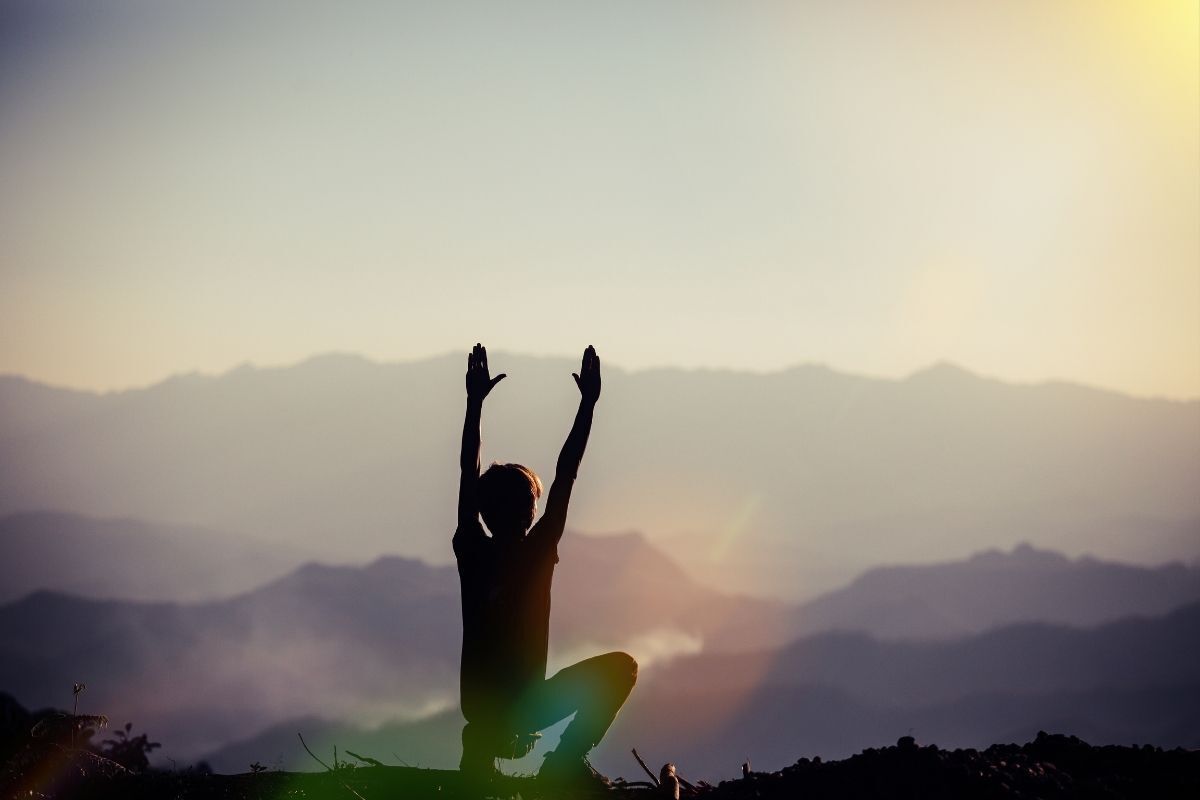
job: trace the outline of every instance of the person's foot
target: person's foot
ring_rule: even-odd
[[[498,773],[495,757],[484,752],[473,752],[464,751],[459,763],[459,771],[465,776],[473,780],[489,780]]]
[[[561,755],[553,752],[547,754],[542,766],[537,775],[538,782],[546,785],[561,786],[568,786],[581,789],[609,790],[612,786],[612,782],[592,767],[585,757]]]
[[[496,760],[497,755],[491,728],[469,722],[462,730],[462,751],[459,764],[459,772],[468,778],[488,780],[497,773]]]

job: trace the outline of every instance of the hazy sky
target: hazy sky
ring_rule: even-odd
[[[1197,0],[926,2],[689,2],[341,4],[0,2],[0,369],[70,386],[109,388],[145,384],[182,370],[220,371],[241,362],[282,363],[332,349],[397,360],[468,348],[476,339],[509,351],[573,354],[593,342],[609,362],[633,368],[667,364],[769,369],[812,360],[864,373],[898,375],[943,358],[1011,380],[1065,378],[1140,394],[1200,396],[1200,25]]]

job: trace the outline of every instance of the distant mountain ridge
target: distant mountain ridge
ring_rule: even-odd
[[[680,658],[641,680],[592,762],[609,774],[635,774],[628,753],[633,746],[654,761],[670,759],[693,780],[735,778],[740,762],[748,757],[756,769],[778,769],[800,754],[837,757],[907,734],[944,747],[982,747],[998,740],[1027,741],[1040,729],[1074,730],[1095,743],[1151,743],[1167,747],[1200,745],[1200,603],[1156,619],[1132,618],[1089,629],[1037,624],[1016,625],[950,642],[883,642],[864,635],[826,634],[807,637],[781,648],[741,654],[702,654]],[[220,771],[244,771],[249,758],[291,769],[315,769],[294,738],[298,729],[318,752],[349,748],[391,762],[452,769],[458,754],[459,716],[453,710],[422,721],[384,726],[378,730],[313,718],[286,722],[210,753],[206,758]],[[524,767],[534,766],[553,741],[541,745]]]
[[[631,373],[606,366],[605,391],[573,503],[572,523],[585,530],[649,530],[693,575],[724,589],[808,599],[879,563],[929,561],[1027,541],[1068,553],[1149,563],[1200,556],[1200,403],[1142,399],[1065,384],[1010,385],[942,364],[899,381],[863,378],[812,365],[769,374],[660,369]],[[217,377],[182,376],[141,390],[99,395],[52,389],[15,378],[0,378],[0,514],[50,507],[88,515],[146,518],[240,531],[312,551],[323,560],[362,561],[388,551],[448,564],[461,416],[461,358],[449,356],[402,364],[382,364],[335,354],[280,368],[241,368]],[[511,376],[490,399],[484,423],[484,459],[519,460],[541,469],[546,480],[577,402],[570,361],[496,353],[491,360]]]
[[[590,614],[606,619],[611,636],[633,636],[643,629],[637,619],[647,607],[675,630],[708,634],[707,648],[772,645],[800,635],[835,630],[865,632],[882,639],[949,638],[1018,622],[1046,622],[1090,626],[1134,615],[1156,616],[1200,599],[1200,565],[1167,564],[1153,568],[1084,557],[1073,559],[1023,543],[1008,553],[990,549],[959,561],[874,567],[844,586],[797,607],[743,596],[732,603],[703,587],[643,536],[633,533],[584,538],[585,546],[578,554],[573,531],[563,542],[568,557],[558,569],[558,585],[572,598],[555,609],[557,631],[588,630]],[[370,585],[404,559],[386,555],[365,566],[308,565],[286,577],[283,572],[301,560],[299,554],[223,532],[47,512],[0,517],[0,604],[40,589],[98,599],[192,602],[227,598],[256,589],[271,591],[311,578],[341,576],[347,589],[360,579]],[[451,569],[408,571],[452,594],[455,578]]]
[[[1097,742],[1200,746],[1200,605],[1194,603],[1158,618],[1131,618],[1088,629],[1041,624],[1019,624],[947,642],[882,642],[863,635],[832,633],[806,637],[776,651],[753,654],[684,657],[654,675],[655,687],[642,692],[643,701],[619,717],[613,743],[632,740],[703,763],[719,763],[733,741],[765,766],[782,766],[776,759],[801,751],[834,757],[868,745],[871,739],[917,733],[924,741],[958,747],[979,747],[1002,738],[1031,738],[1040,727],[1084,731]]]
[[[135,719],[185,751],[215,746],[236,731],[261,728],[297,712],[377,723],[423,715],[456,705],[461,626],[458,579],[454,569],[389,555],[362,567],[308,564],[257,589],[227,599],[195,604],[100,601],[52,592],[37,592],[0,608],[0,687],[32,706],[53,706],[75,681],[89,684],[87,703]],[[561,547],[552,618],[552,659],[581,657],[620,647],[637,651],[644,662],[703,646],[758,647],[783,639],[784,606],[769,601],[726,597],[696,585],[636,534],[598,538],[568,534]]]
[[[302,552],[283,544],[258,542],[248,537],[189,526],[158,524],[131,519],[99,519],[76,514],[44,511],[21,513],[0,517],[0,603],[11,602],[35,590],[50,590],[89,597],[146,601],[205,601],[249,591],[297,566],[305,557]]]
[[[1134,615],[1158,616],[1200,599],[1200,567],[1174,563],[1153,568],[1106,562],[1090,557],[1072,559],[1023,543],[1008,554],[992,549],[958,562],[924,565],[892,566],[873,568],[843,588],[824,594],[799,608],[797,634],[833,630],[860,631],[884,639],[945,638],[975,633],[1014,623],[1035,621],[1083,626],[1096,625]]]
[[[894,705],[898,697],[935,707],[959,693],[1014,691],[1012,683],[987,683],[988,671],[1017,651],[1041,659],[1047,647],[1058,647],[1056,665],[1076,648],[1077,657],[1107,664],[1114,656],[1087,650],[1088,637],[1037,621],[1065,617],[1066,622],[1086,623],[1106,614],[1159,616],[1158,608],[1196,600],[1196,568],[1142,568],[1066,558],[1027,547],[939,565],[882,568],[804,607],[716,593],[701,586],[639,534],[586,537],[570,531],[562,542],[552,614],[552,666],[621,646],[642,659],[644,684],[664,669],[670,691],[712,692],[701,704],[735,707],[760,683],[795,688],[811,701],[814,686],[842,686],[852,706]],[[88,703],[135,720],[184,752],[197,753],[298,715],[384,725],[454,707],[461,622],[455,569],[389,555],[362,566],[307,564],[244,594],[198,604],[101,601],[43,591],[0,608],[0,687],[34,706],[61,704],[64,688],[81,679],[89,683]],[[963,646],[961,632],[1024,613],[1020,638],[1005,639],[1006,628],[978,634]],[[1169,653],[1135,648],[1130,654],[1158,670]],[[1005,587],[1024,591],[999,611],[971,600],[1006,602]],[[141,547],[129,554],[115,548],[108,556],[136,568]],[[801,633],[816,633],[832,627],[875,633],[826,632],[786,646]],[[1060,691],[1062,680],[1027,686],[1030,692]],[[884,641],[904,636],[943,639],[938,643]],[[993,652],[978,664],[969,659],[989,642]],[[922,597],[949,611],[931,618]],[[891,684],[869,671],[896,669]],[[875,613],[889,596],[895,600],[888,616]],[[82,569],[76,580],[103,579]]]

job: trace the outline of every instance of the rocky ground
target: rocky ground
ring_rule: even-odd
[[[873,748],[841,761],[802,758],[782,771],[768,773],[748,772],[743,778],[716,785],[681,783],[679,796],[718,800],[794,798],[1087,798],[1200,798],[1200,752],[1146,747],[1092,746],[1075,737],[1042,733],[1025,745],[995,745],[985,750],[942,750],[933,745],[921,746],[906,736],[893,747]],[[575,798],[596,796],[596,792],[545,788],[529,777],[499,777],[485,785],[471,784],[454,772],[397,767],[345,765],[323,773],[288,773],[267,771],[237,775],[214,775],[196,771],[135,773],[84,750],[49,744],[29,746],[6,761],[0,778],[3,798],[43,798],[47,800],[89,800],[114,797],[151,800],[256,800],[260,798],[347,798],[420,797],[472,800],[487,798]],[[654,785],[647,774],[635,782],[621,782],[601,795],[617,800],[646,800],[672,796],[673,788]]]

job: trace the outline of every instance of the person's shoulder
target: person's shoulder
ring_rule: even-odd
[[[557,531],[559,535],[555,535],[555,526],[543,525],[540,519],[527,534],[526,540],[536,553],[550,559],[555,563],[559,563],[558,546],[558,541],[561,536],[561,531]]]
[[[455,531],[454,538],[477,536],[487,538],[483,526],[477,516],[475,519],[468,521],[460,521]]]
[[[485,546],[488,540],[481,522],[477,519],[470,522],[461,522],[456,529],[452,540],[453,548],[456,556],[460,558],[467,554],[475,552]]]

